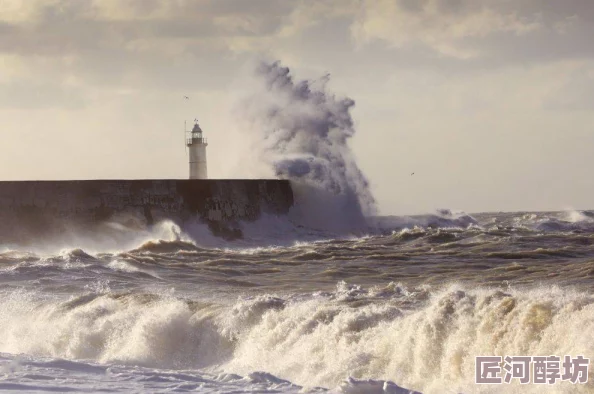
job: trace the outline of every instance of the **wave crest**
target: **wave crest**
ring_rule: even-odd
[[[163,368],[205,368],[213,372],[237,373],[247,376],[255,371],[263,371],[298,384],[337,387],[348,376],[361,380],[380,378],[428,393],[439,392],[445,387],[474,391],[474,357],[480,355],[510,355],[593,354],[594,347],[588,337],[580,334],[594,330],[594,298],[586,294],[551,288],[526,291],[509,290],[471,289],[455,286],[434,292],[427,288],[407,289],[395,284],[381,288],[367,289],[342,283],[332,292],[288,297],[264,296],[241,299],[231,306],[185,300],[162,295],[96,293],[66,301],[49,301],[32,293],[15,292],[5,295],[5,301],[0,307],[0,315],[11,317],[0,321],[0,350],[5,352]],[[380,383],[368,381],[360,386],[379,388]]]

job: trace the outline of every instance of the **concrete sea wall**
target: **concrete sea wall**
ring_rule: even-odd
[[[290,181],[282,180],[82,180],[78,181],[0,181],[0,242],[16,236],[33,236],[44,233],[60,231],[73,225],[91,226],[120,217],[130,215],[148,225],[162,219],[169,219],[181,224],[197,218],[209,225],[214,234],[226,237],[236,237],[241,235],[235,225],[240,221],[254,221],[264,213],[282,215],[287,213],[293,204],[293,194]]]

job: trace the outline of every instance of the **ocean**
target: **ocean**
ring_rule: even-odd
[[[31,240],[22,244],[0,244],[0,390],[51,392],[357,393],[542,393],[594,392],[590,367],[586,384],[559,379],[549,384],[521,384],[517,378],[498,384],[476,384],[476,357],[541,356],[594,357],[594,236],[594,213],[589,211],[462,214],[445,210],[428,215],[408,217],[373,217],[358,231],[330,231],[294,224],[285,218],[267,217],[243,226],[244,238],[233,242],[216,238],[201,224],[182,229],[167,221],[142,230],[112,223],[94,237],[57,234],[53,241]]]

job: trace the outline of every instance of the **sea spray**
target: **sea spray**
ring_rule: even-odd
[[[259,64],[255,74],[260,85],[240,102],[238,109],[242,119],[248,123],[247,127],[257,135],[254,149],[266,163],[270,165],[277,176],[292,180],[296,194],[297,210],[292,217],[304,221],[306,225],[314,227],[350,228],[359,226],[364,223],[365,217],[376,214],[376,204],[367,179],[358,166],[348,142],[356,133],[350,111],[356,103],[351,98],[338,98],[327,90],[328,76],[316,81],[294,81],[289,69],[278,62]]]
[[[265,295],[242,297],[233,305],[186,300],[165,295],[92,293],[65,300],[44,297],[35,292],[13,291],[3,294],[5,302],[0,307],[0,351],[33,355],[162,368],[203,368],[214,373],[238,373],[245,376],[260,370],[299,385],[337,387],[345,378],[390,380],[400,385],[427,393],[443,392],[444,387],[470,393],[480,391],[474,383],[474,357],[478,355],[537,355],[592,354],[593,346],[588,336],[579,334],[593,330],[594,298],[587,294],[548,287],[531,290],[499,290],[452,286],[439,290],[427,288],[408,288],[395,284],[369,289],[340,282],[335,291],[289,296]],[[556,386],[559,391],[585,390],[589,388],[560,383]],[[539,392],[540,386],[523,386],[524,392]],[[517,390],[516,384],[497,388],[505,392]]]

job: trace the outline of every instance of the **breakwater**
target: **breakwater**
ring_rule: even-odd
[[[189,220],[199,219],[208,225],[215,235],[232,238],[242,236],[236,225],[241,221],[255,221],[263,214],[285,215],[293,204],[293,192],[289,180],[257,180],[86,180],[64,181],[0,181],[0,236],[3,241],[61,231],[74,226],[88,228],[113,219],[128,217],[144,225],[150,225],[161,219],[172,220],[182,225]]]

